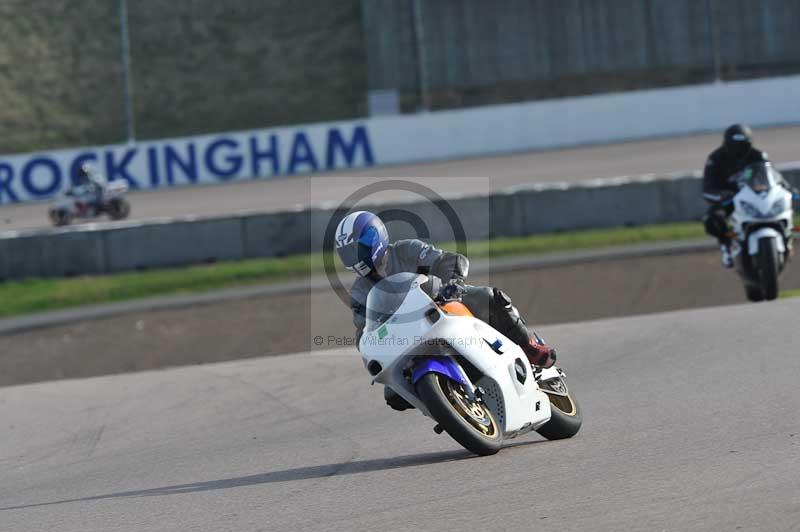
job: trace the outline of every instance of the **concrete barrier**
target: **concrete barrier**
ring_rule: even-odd
[[[57,232],[6,238],[0,239],[0,279],[12,279],[30,277],[51,277],[105,273],[105,254],[102,232],[82,231],[80,232]]]
[[[174,266],[243,259],[243,244],[241,236],[242,220],[236,217],[209,220],[181,221],[170,223],[148,224],[120,229],[110,229],[104,232],[106,258],[105,271],[112,272]]]
[[[518,196],[524,226],[521,234],[557,231],[651,224],[693,220],[700,217],[705,207],[700,196],[700,180],[691,176],[683,176],[654,180],[640,178],[620,185],[606,184],[584,184],[563,189],[524,190]]]
[[[308,226],[308,211],[299,211],[295,212],[286,212],[259,214],[242,217],[243,258],[252,258],[273,256],[278,257],[300,252],[309,252],[310,246],[306,240],[301,247],[301,251],[297,251],[297,242],[284,237],[288,233],[305,240],[310,233]]]
[[[0,279],[13,279],[98,274],[263,257],[278,257],[319,251],[323,246],[325,232],[332,220],[338,221],[346,211],[324,206],[300,210],[201,219],[187,218],[78,226],[69,228],[0,233]],[[451,207],[467,239],[476,240],[502,236],[512,237],[548,232],[699,220],[706,207],[700,196],[701,182],[698,175],[673,176],[606,179],[577,184],[537,185],[506,190],[489,196],[447,198],[446,204],[431,202],[388,203],[365,207],[394,218],[388,225],[394,239],[423,236],[438,242],[455,240],[459,236],[445,213]],[[800,188],[800,167],[783,168],[785,178]],[[419,223],[423,224],[425,234],[418,235]]]

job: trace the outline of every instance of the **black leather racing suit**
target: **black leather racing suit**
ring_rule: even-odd
[[[440,278],[443,284],[454,278],[465,280],[468,274],[469,260],[461,254],[447,252],[415,239],[399,240],[388,246],[382,274],[387,277],[400,272],[422,273]],[[516,343],[523,345],[528,342],[530,335],[524,321],[508,296],[501,289],[466,285],[462,301],[478,319],[486,322]],[[358,277],[349,291],[354,323],[356,327],[356,343],[360,338],[366,323],[366,301],[369,290],[382,278],[373,273],[371,277]]]
[[[707,212],[703,219],[706,231],[710,235],[716,237],[720,244],[729,244],[729,231],[728,216],[732,213],[733,205],[723,205],[724,200],[737,192],[738,188],[737,184],[729,181],[730,177],[739,172],[752,163],[769,161],[768,154],[752,147],[743,154],[735,154],[723,146],[710,154],[705,165],[703,183],[703,197],[710,204]]]

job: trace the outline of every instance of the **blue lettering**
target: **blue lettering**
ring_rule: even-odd
[[[295,174],[299,165],[307,165],[312,172],[318,170],[317,162],[314,154],[306,135],[302,132],[295,133],[288,170],[288,174]]]
[[[158,163],[158,153],[156,147],[152,146],[147,149],[148,167],[149,172],[150,176],[150,184],[152,188],[158,188],[161,181],[159,168]]]
[[[0,204],[4,204],[4,194],[8,197],[10,203],[15,203],[19,202],[19,198],[11,187],[11,182],[14,177],[14,169],[10,164],[4,163],[0,163]]]
[[[360,148],[363,154],[364,164],[371,167],[374,163],[373,155],[366,127],[362,125],[354,128],[352,137],[350,143],[346,143],[338,128],[331,128],[328,133],[327,144],[326,165],[327,169],[331,170],[336,168],[336,158],[337,152],[341,151],[347,167],[353,167],[357,149]]]
[[[73,184],[73,185],[77,184],[76,179],[78,170],[86,163],[97,164],[97,158],[96,154],[89,152],[85,152],[80,154],[75,158],[70,166],[70,180]]]
[[[269,137],[270,146],[268,150],[259,150],[258,143],[258,138],[254,136],[250,138],[250,146],[252,173],[254,178],[261,175],[261,161],[267,159],[271,161],[272,170],[270,175],[278,175],[280,172],[278,141],[276,134],[271,134]]]
[[[138,148],[130,148],[125,153],[122,159],[117,163],[115,163],[115,155],[113,151],[106,152],[106,176],[109,182],[121,178],[127,181],[130,187],[134,189],[139,188],[139,185],[135,178],[128,173],[127,167],[133,158],[138,153]]]
[[[196,183],[198,178],[197,171],[196,151],[193,142],[187,145],[188,151],[188,159],[182,159],[179,153],[171,145],[165,145],[164,150],[165,161],[167,176],[167,181],[169,185],[174,185],[175,181],[175,175],[174,170],[175,166],[179,167],[185,177],[192,183]]]
[[[52,159],[45,157],[38,157],[28,161],[22,169],[21,177],[23,186],[28,194],[37,198],[42,198],[50,196],[60,189],[62,184],[62,172],[58,164]],[[50,181],[48,185],[41,187],[35,182],[33,174],[37,167],[43,167],[48,174]]]
[[[205,164],[208,170],[217,177],[224,180],[230,179],[236,176],[241,169],[243,164],[243,160],[242,156],[236,153],[230,153],[225,155],[223,159],[226,163],[224,167],[218,166],[215,160],[215,155],[218,150],[223,147],[235,150],[239,148],[239,144],[234,140],[227,138],[222,138],[215,141],[208,146],[205,152]]]

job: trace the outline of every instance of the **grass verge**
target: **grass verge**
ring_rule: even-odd
[[[0,283],[0,317],[4,317],[92,304],[114,302],[158,295],[198,293],[217,289],[300,279],[323,272],[322,254],[259,259],[152,271],[61,279],[35,279]],[[600,248],[630,244],[671,241],[704,237],[703,228],[697,223],[680,223],[635,227],[580,231],[537,235],[515,238],[502,238],[468,243],[468,254],[471,259],[520,255],[532,255],[562,251]],[[446,249],[455,250],[453,243],[441,246]]]

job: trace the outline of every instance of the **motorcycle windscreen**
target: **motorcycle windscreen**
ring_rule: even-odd
[[[758,194],[766,193],[779,183],[780,179],[780,175],[773,169],[769,163],[761,162],[748,165],[739,175],[739,183],[750,188]]]
[[[402,272],[381,280],[371,288],[367,297],[366,306],[366,323],[365,332],[373,331],[388,321],[403,304],[410,291],[419,286],[418,279],[418,274],[407,272]]]

